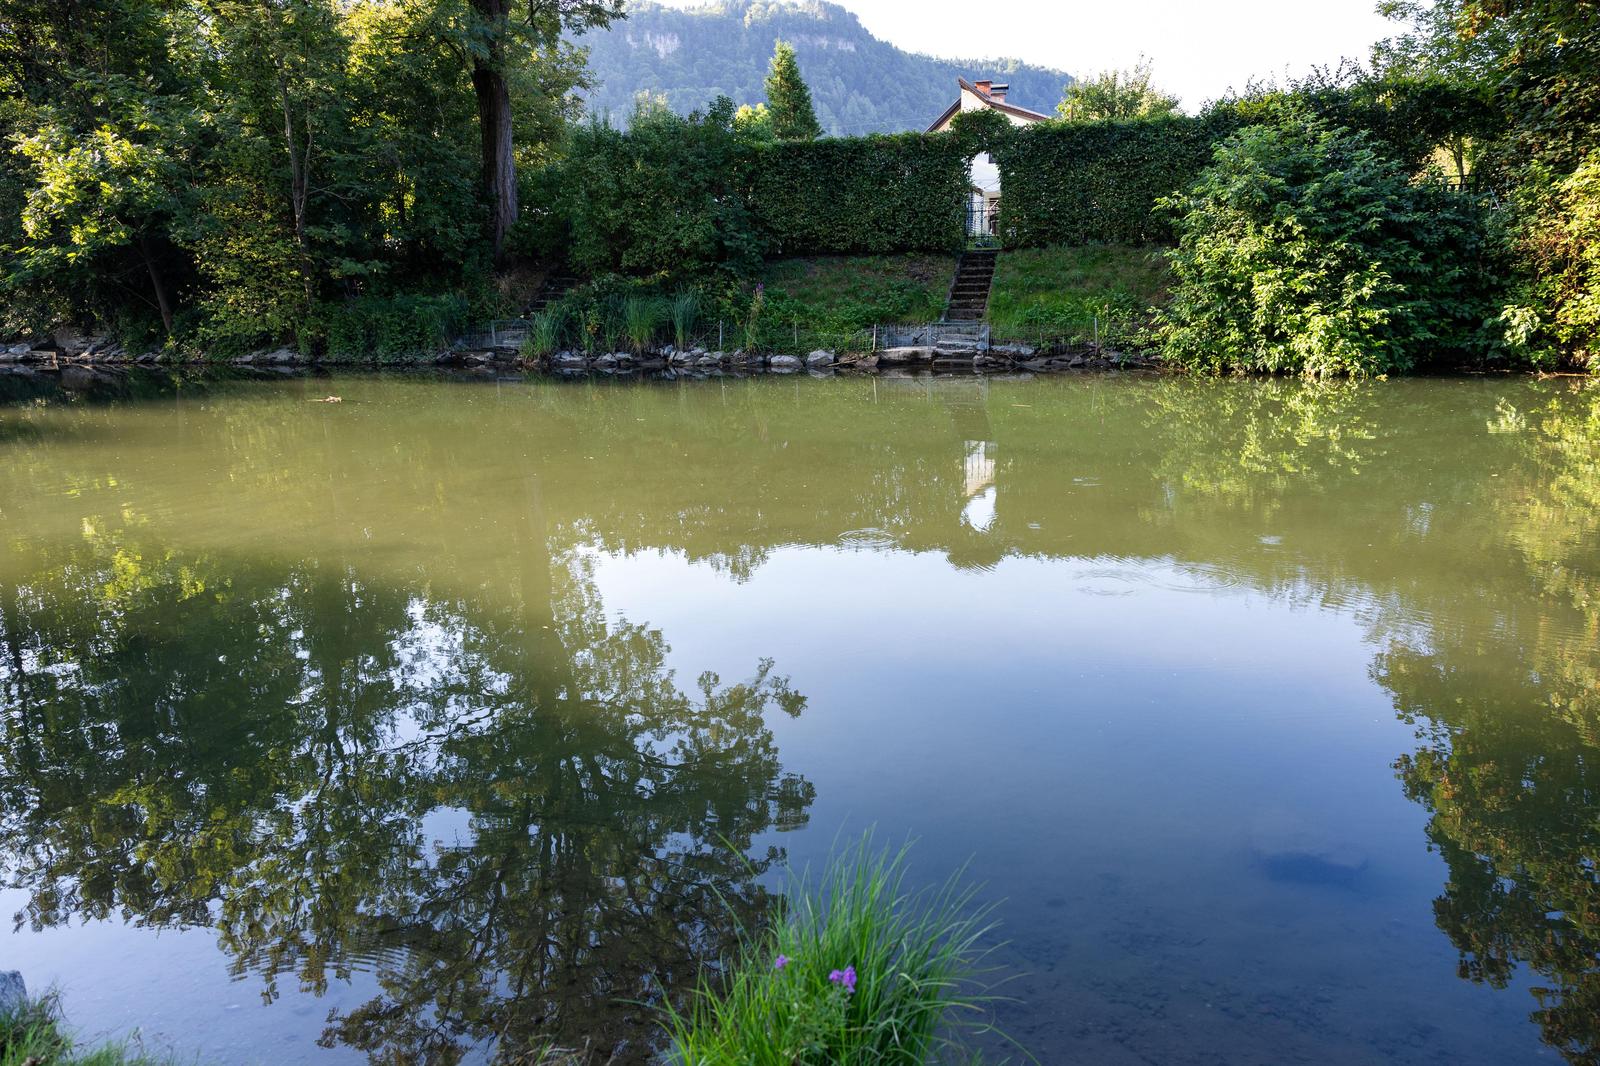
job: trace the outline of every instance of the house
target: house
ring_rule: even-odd
[[[930,133],[948,130],[957,113],[988,108],[1003,115],[1014,125],[1027,125],[1048,120],[1051,116],[1007,102],[1008,85],[987,80],[974,82],[958,77],[959,97],[928,129]],[[999,208],[1001,182],[999,168],[986,152],[974,157],[971,166],[971,188],[968,213],[968,233],[976,236],[993,235]]]

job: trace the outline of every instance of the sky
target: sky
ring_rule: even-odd
[[[965,0],[835,0],[858,15],[869,32],[902,48],[949,58],[1011,57],[1081,75],[1132,66],[1142,55],[1152,60],[1155,83],[1180,97],[1190,111],[1255,77],[1301,76],[1315,66],[1336,64],[1343,57],[1366,59],[1372,44],[1398,28],[1375,13],[1375,0]],[[665,0],[674,7],[700,6],[697,0]]]

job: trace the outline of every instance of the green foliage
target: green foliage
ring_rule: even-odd
[[[963,143],[965,152],[970,157],[982,152],[994,153],[1017,128],[999,112],[989,108],[982,108],[958,112],[951,121],[950,132]]]
[[[627,133],[600,122],[573,131],[563,160],[556,169],[562,215],[571,229],[570,259],[577,267],[592,274],[619,272],[636,275],[698,275],[718,268],[749,272],[758,260],[756,240],[738,185],[743,149],[733,130],[733,106],[724,97],[707,111],[681,119],[656,101],[640,100]]]
[[[643,353],[651,347],[665,315],[666,309],[660,299],[640,294],[635,294],[626,298],[623,309],[626,334],[632,349],[635,353]]]
[[[68,322],[137,337],[171,332],[174,345],[214,353],[287,342],[314,345],[322,311],[347,301],[470,288],[487,267],[475,92],[467,59],[482,41],[471,0],[396,0],[380,4],[347,4],[332,0],[95,0],[87,5],[0,0],[0,139],[18,150],[0,153],[0,266],[7,292],[1,329],[34,331]],[[602,16],[605,3],[564,0],[512,21],[497,61],[512,105],[520,161],[541,164],[571,112],[566,92],[581,78],[580,54],[547,38],[551,25]]]
[[[680,289],[672,298],[668,308],[669,314],[673,329],[674,345],[680,351],[685,350],[690,346],[699,315],[700,305],[700,296],[693,289]]]
[[[1163,117],[1177,113],[1180,100],[1153,87],[1151,62],[1142,57],[1137,64],[1128,70],[1103,72],[1091,78],[1076,79],[1067,86],[1062,100],[1057,106],[1057,112],[1062,119],[1071,122],[1119,121]]]
[[[877,852],[867,837],[831,862],[817,884],[799,876],[769,932],[747,938],[725,987],[705,986],[686,1013],[669,1012],[668,1026],[672,1041],[666,1061],[684,1066],[819,1066],[832,1063],[925,1064],[963,1052],[962,1037],[977,1029],[989,1000],[979,984],[992,908],[977,906],[975,892],[958,874],[938,888],[917,893],[907,886],[907,850]]]
[[[772,256],[872,254],[953,250],[965,243],[964,198],[968,183],[968,156],[960,139],[942,135],[909,134],[781,143],[750,148],[748,161],[747,204],[765,253]]]
[[[1530,362],[1595,368],[1599,279],[1596,266],[1597,196],[1596,160],[1600,158],[1600,78],[1595,78],[1595,56],[1600,53],[1600,21],[1590,0],[1386,0],[1384,12],[1409,24],[1407,31],[1379,47],[1376,58],[1384,71],[1424,80],[1475,104],[1480,110],[1465,139],[1449,147],[1463,164],[1471,163],[1473,181],[1498,191],[1506,207],[1502,230],[1512,276],[1508,301],[1501,314],[1507,347]]]
[[[1553,365],[1565,358],[1580,366],[1600,370],[1600,153],[1599,149],[1581,166],[1561,179],[1529,177],[1520,188],[1512,209],[1511,244],[1524,268],[1502,314],[1510,344],[1536,365]]]
[[[815,115],[810,92],[800,73],[794,49],[789,43],[780,41],[776,45],[765,84],[769,122],[773,135],[780,140],[814,140],[821,135],[822,129]]]
[[[1006,246],[1099,243],[1143,244],[1171,239],[1171,225],[1154,211],[1156,201],[1188,185],[1209,162],[1215,141],[1234,128],[1228,117],[1198,118],[1174,116],[1150,120],[1079,123],[1046,122],[1019,129],[1005,140],[994,153],[1001,172],[1004,191],[999,228]]]
[[[349,362],[404,363],[436,356],[448,348],[451,339],[467,328],[467,303],[461,296],[452,294],[431,295],[407,294],[387,297],[380,296],[358,297],[338,304],[318,304],[301,336],[306,350],[319,352],[328,361]]]
[[[520,354],[524,360],[540,360],[549,358],[560,348],[566,324],[566,308],[557,304],[533,315]]]
[[[1172,259],[1177,285],[1164,319],[1167,357],[1184,366],[1213,371],[1291,372],[1315,376],[1384,374],[1481,358],[1488,354],[1483,322],[1493,314],[1493,295],[1482,214],[1475,198],[1445,190],[1435,182],[1413,183],[1402,166],[1378,151],[1369,135],[1329,128],[1311,117],[1294,124],[1247,127],[1217,149],[1215,162],[1186,193],[1169,203],[1178,214],[1179,246]]]

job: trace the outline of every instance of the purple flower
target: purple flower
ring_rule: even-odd
[[[776,958],[774,966],[776,970],[781,971],[785,969],[790,960],[786,955],[780,954]]]
[[[857,974],[854,966],[850,965],[843,970],[833,970],[829,975],[829,981],[843,986],[847,992],[853,993],[857,983]]]

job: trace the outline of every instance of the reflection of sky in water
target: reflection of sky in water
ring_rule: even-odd
[[[808,832],[775,837],[801,861],[822,861],[836,835],[875,825],[885,837],[917,836],[917,862],[932,874],[970,860],[1002,908],[1021,1004],[1005,1010],[1007,1025],[1038,1047],[1088,1047],[1112,1062],[1138,1048],[1153,1061],[1187,1061],[1196,1038],[1235,1048],[1241,1061],[1272,1062],[1285,1045],[1316,1049],[1317,1061],[1403,1061],[1426,1046],[1417,1061],[1508,1063],[1539,1056],[1522,1000],[1456,981],[1454,951],[1434,926],[1430,905],[1446,872],[1420,844],[1425,815],[1393,786],[1392,761],[1413,739],[1367,671],[1373,651],[1355,611],[1309,611],[1242,589],[1196,598],[1193,573],[1161,561],[1007,559],[989,572],[959,572],[937,554],[835,552],[793,549],[775,553],[747,583],[715,582],[707,568],[654,552],[606,561],[596,573],[608,601],[673,633],[671,662],[681,670],[734,669],[762,648],[779,648],[784,669],[812,701],[806,717],[774,724],[786,761],[806,768],[818,791]],[[1129,595],[1097,594],[1112,577]],[[835,594],[856,590],[843,618]]]

